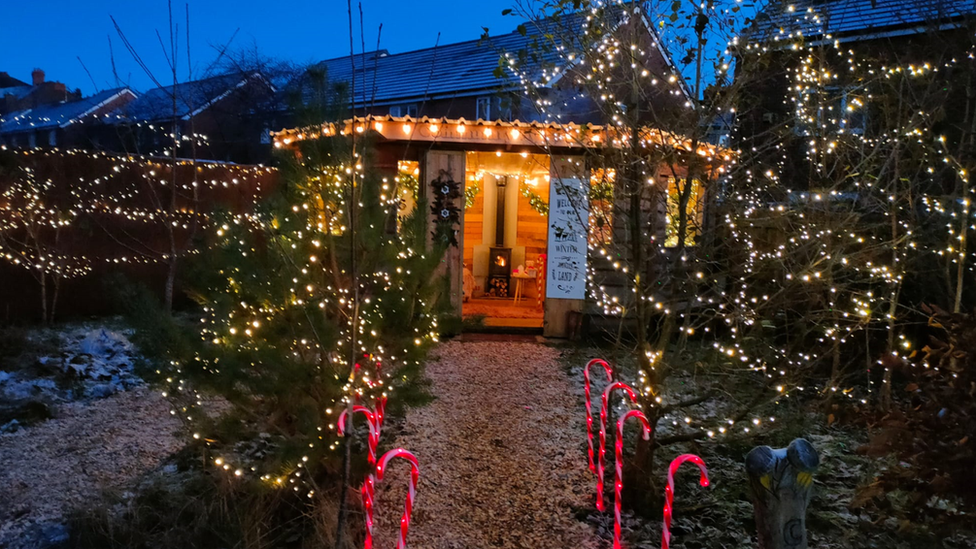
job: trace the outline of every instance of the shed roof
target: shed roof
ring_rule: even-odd
[[[764,42],[782,40],[800,35],[811,38],[827,35],[841,41],[852,41],[891,36],[918,34],[935,29],[953,28],[976,14],[976,1],[972,0],[771,0],[765,9],[758,14],[752,28],[744,33],[750,42]]]
[[[607,146],[615,147],[628,146],[631,140],[627,131],[614,126],[568,124],[491,120],[468,121],[464,119],[395,117],[387,115],[351,118],[338,123],[326,123],[300,128],[288,129],[271,133],[276,148],[295,147],[297,142],[371,132],[388,141],[407,142],[467,144],[474,146],[510,147],[529,147],[548,152],[558,149],[577,149]],[[638,129],[641,145],[648,147],[663,147],[691,153],[693,142],[684,136],[654,128],[644,127]],[[730,160],[733,153],[727,148],[706,143],[698,143],[696,153],[710,160],[717,159]]]
[[[130,89],[124,87],[102,91],[89,97],[78,100],[56,104],[44,105],[36,108],[13,112],[0,118],[0,133],[13,133],[41,129],[50,129],[67,126],[79,122],[86,117],[95,114],[98,109],[113,100],[124,95],[131,95],[134,99],[135,95]]]

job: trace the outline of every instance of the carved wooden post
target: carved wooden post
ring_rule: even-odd
[[[758,549],[807,549],[807,539],[805,518],[812,491],[813,475],[819,464],[819,456],[811,444],[803,439],[794,439],[787,448],[773,449],[767,446],[755,447],[746,457],[746,469],[750,481],[758,534]]]

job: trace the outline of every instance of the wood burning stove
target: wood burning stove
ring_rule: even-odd
[[[489,249],[489,264],[486,295],[493,297],[501,297],[505,298],[509,297],[512,249],[505,247],[505,196],[508,176],[495,177],[496,189],[495,225],[495,246]]]
[[[487,295],[493,297],[509,297],[511,265],[511,256],[512,252],[511,248],[495,247],[491,247],[489,251],[489,260],[487,284]]]

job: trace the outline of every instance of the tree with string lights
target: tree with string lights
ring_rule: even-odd
[[[69,231],[78,214],[69,193],[50,179],[43,179],[32,169],[19,163],[16,154],[5,150],[0,152],[0,257],[10,264],[27,270],[36,281],[40,290],[40,320],[44,323],[51,323],[55,317],[61,284],[66,279],[82,276],[91,271],[90,262],[73,254],[67,244],[68,238],[64,233]]]
[[[594,182],[588,206],[579,206],[590,217],[589,313],[609,327],[618,357],[633,356],[639,362],[634,381],[653,432],[649,442],[638,441],[638,459],[646,470],[630,478],[650,478],[655,449],[672,443],[747,434],[774,418],[775,403],[806,394],[859,405],[890,405],[893,367],[910,362],[911,324],[919,322],[915,300],[940,276],[930,268],[945,256],[949,295],[962,296],[965,233],[970,220],[966,165],[943,148],[937,132],[947,99],[946,72],[951,70],[958,83],[969,56],[937,54],[930,60],[869,59],[830,41],[804,41],[809,31],[759,42],[739,35],[749,22],[738,2],[557,2],[519,4],[512,13],[527,20],[523,28],[535,36],[528,50],[502,53],[500,71],[523,84],[526,104],[540,121],[563,121],[562,105],[590,100],[619,139],[596,144],[580,140],[586,154],[577,176]],[[699,387],[691,394],[672,383],[677,373],[703,363],[749,389],[750,397],[718,415],[696,420],[697,406],[711,399],[721,387]],[[761,124],[768,102],[783,104],[786,116],[771,124]],[[673,67],[651,63],[653,50],[662,46],[674,55]],[[714,147],[716,128],[732,133],[729,148]],[[672,142],[651,141],[651,134],[672,137]],[[946,177],[960,181],[946,193]],[[786,73],[769,69],[779,63]]]
[[[384,177],[373,166],[369,144],[343,132],[302,141],[283,155],[279,189],[248,216],[230,216],[214,223],[216,243],[202,256],[200,284],[196,292],[204,313],[200,324],[201,346],[187,356],[174,357],[171,370],[160,370],[169,383],[166,393],[196,439],[205,439],[209,464],[240,476],[259,478],[274,487],[299,490],[314,504],[334,497],[340,451],[349,445],[334,432],[338,414],[354,403],[372,407],[389,397],[393,409],[409,399],[424,351],[438,338],[435,311],[439,287],[434,273],[448,242],[435,240],[431,249],[427,244],[430,229],[426,208],[420,207],[396,224],[400,197],[397,178]],[[201,392],[215,392],[227,398],[248,426],[243,434],[208,430],[199,423]],[[259,432],[270,447],[259,457],[238,450]],[[365,462],[353,461],[354,471],[365,467]]]

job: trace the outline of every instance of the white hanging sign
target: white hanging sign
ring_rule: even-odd
[[[550,183],[548,229],[548,245],[546,269],[546,297],[552,299],[584,299],[586,287],[586,271],[588,212],[586,188],[583,181],[577,178],[562,178],[552,177]]]

